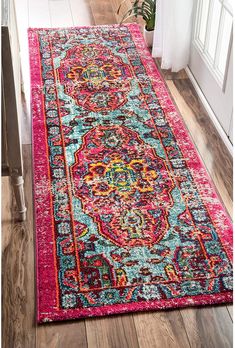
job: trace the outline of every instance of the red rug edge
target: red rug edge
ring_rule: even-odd
[[[191,297],[185,297],[181,298],[150,301],[143,301],[136,303],[107,305],[102,307],[95,307],[83,309],[79,309],[59,310],[60,313],[56,314],[56,309],[52,312],[45,315],[38,313],[37,322],[40,324],[53,321],[62,321],[66,320],[87,318],[96,317],[101,317],[107,315],[115,315],[129,313],[150,311],[172,309],[172,310],[180,308],[188,308],[198,306],[202,307],[207,305],[232,304],[233,302],[233,291],[229,291],[224,293],[219,294],[203,295],[199,295]],[[201,302],[205,301],[205,303]]]

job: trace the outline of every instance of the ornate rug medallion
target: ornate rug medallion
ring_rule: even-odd
[[[160,240],[166,231],[168,224],[167,218],[169,208],[173,206],[173,199],[169,192],[175,187],[164,160],[157,156],[154,150],[140,139],[136,132],[122,126],[100,126],[87,132],[83,139],[83,144],[75,154],[75,163],[71,169],[74,196],[80,198],[83,210],[97,223],[99,233],[118,246],[140,246],[147,245],[152,246]]]
[[[108,111],[116,109],[127,102],[126,96],[130,89],[130,83],[129,81],[132,76],[129,68],[118,55],[113,53],[111,49],[101,44],[93,44],[87,45],[76,45],[66,51],[66,55],[60,62],[60,66],[58,70],[60,81],[65,87],[65,92],[77,101],[75,102],[77,103],[90,111],[98,112],[99,111]]]
[[[190,138],[181,118],[178,114],[155,65],[146,47],[137,24],[104,26],[58,29],[29,29],[29,37],[31,68],[34,152],[34,185],[37,250],[38,321],[42,322],[144,310],[228,302],[232,302],[232,226]]]

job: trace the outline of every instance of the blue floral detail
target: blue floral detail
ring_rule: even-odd
[[[76,300],[76,295],[72,294],[66,294],[62,296],[62,304],[63,308],[67,309],[68,308],[75,308],[76,306],[77,301]]]

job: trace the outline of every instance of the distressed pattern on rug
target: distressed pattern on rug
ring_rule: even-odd
[[[34,183],[36,232],[37,240],[37,272],[38,318],[40,322],[144,310],[232,302],[232,226],[190,138],[182,120],[178,114],[140,32],[137,24],[121,25],[52,29],[29,29],[33,121]]]

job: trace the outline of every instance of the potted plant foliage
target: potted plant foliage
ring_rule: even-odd
[[[144,32],[145,39],[148,47],[152,47],[154,29],[155,25],[156,5],[156,0],[134,0],[130,9],[125,12],[127,13],[124,14],[120,23],[121,24],[126,20],[131,17],[136,17],[140,16],[144,19],[145,23]],[[120,5],[117,11],[117,14],[120,14],[120,11],[123,5],[127,0],[124,0]]]

